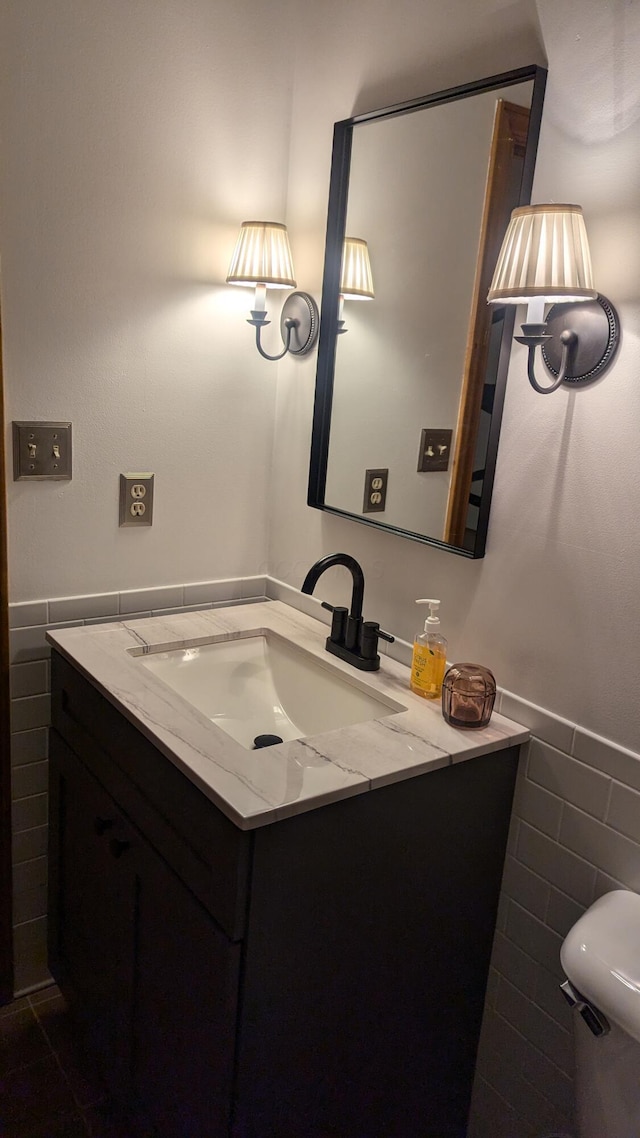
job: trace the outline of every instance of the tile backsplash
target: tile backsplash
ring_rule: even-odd
[[[499,711],[530,728],[532,739],[522,750],[478,1059],[469,1138],[546,1138],[550,1135],[573,1136],[573,1025],[570,1011],[559,991],[561,942],[569,928],[592,901],[612,888],[624,887],[640,892],[640,757],[505,691],[499,694]],[[323,620],[328,618],[315,600],[272,578],[254,577],[10,605],[11,647],[14,911],[17,992],[31,989],[47,982],[46,940],[47,740],[50,711],[49,649],[44,637],[47,627],[122,619],[214,606],[263,597],[282,599]],[[390,651],[404,662],[410,660],[410,646],[399,641]]]
[[[562,979],[559,950],[566,933],[592,901],[612,889],[627,888],[640,893],[640,757],[504,692],[500,711],[529,726],[533,736],[521,755],[484,1018],[476,1072],[470,1138],[546,1138],[550,1135],[574,1137],[573,1064],[573,1017],[557,986]],[[589,1030],[579,1021],[578,1030]]]

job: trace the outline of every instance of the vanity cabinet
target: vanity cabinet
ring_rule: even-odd
[[[518,752],[513,747],[376,789],[246,832],[237,828],[80,674],[54,652],[51,757],[50,968],[81,1021],[111,1089],[134,1107],[160,1138],[452,1138],[464,1138]]]
[[[57,857],[56,907],[51,964],[63,990],[68,993],[86,1028],[88,1046],[95,1052],[108,1084],[125,1100],[133,1099],[164,1135],[202,1135],[201,1120],[206,1119],[210,1135],[225,1134],[230,1102],[239,969],[240,945],[229,941],[190,892],[55,731],[51,731],[52,809]]]

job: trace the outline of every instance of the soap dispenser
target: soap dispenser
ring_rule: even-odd
[[[447,642],[440,632],[440,621],[438,614],[440,600],[418,599],[415,604],[425,604],[429,606],[430,614],[425,621],[424,630],[417,632],[414,641],[410,685],[412,691],[426,699],[440,698],[446,665]]]

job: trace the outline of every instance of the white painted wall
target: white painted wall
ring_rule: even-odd
[[[539,4],[463,0],[426,10],[422,0],[400,0],[391,8],[382,0],[346,6],[332,0],[306,12],[305,40],[299,51],[294,94],[288,217],[299,265],[309,269],[305,287],[319,287],[333,120],[493,72],[548,59],[550,71],[533,200],[578,201],[585,207],[598,287],[618,305],[624,336],[613,370],[592,388],[540,398],[525,381],[523,351],[515,344],[508,384],[486,558],[474,562],[308,509],[306,488],[314,377],[312,364],[281,366],[279,378],[270,564],[272,573],[298,585],[316,556],[346,549],[361,561],[366,575],[365,613],[404,638],[410,638],[417,624],[413,598],[430,594],[443,598],[443,624],[453,659],[474,659],[492,666],[502,686],[598,733],[636,749],[640,738],[640,665],[638,603],[640,588],[640,468],[637,439],[640,419],[640,280],[637,269],[640,238],[640,74],[634,63],[640,49],[640,5],[626,0],[539,0]],[[317,590],[328,600],[346,599],[348,579],[334,569]]]
[[[245,322],[252,294],[223,284],[240,221],[249,216],[284,219],[291,93],[289,1],[281,0],[265,20],[260,0],[136,0],[132,3],[91,0],[1,0],[0,71],[3,77],[0,241],[7,419],[72,419],[74,436],[74,479],[68,483],[9,483],[11,600],[21,600],[249,574],[267,549],[267,506],[276,370],[259,358]],[[152,529],[118,529],[118,474],[131,470],[156,471],[156,505]]]

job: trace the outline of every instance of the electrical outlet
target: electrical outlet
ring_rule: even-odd
[[[386,499],[388,480],[388,468],[379,468],[375,469],[366,469],[365,474],[365,482],[363,508],[363,513],[376,512],[384,512],[386,505]]]
[[[129,473],[120,475],[119,522],[120,527],[152,526],[154,477],[153,473]]]
[[[72,476],[71,447],[71,422],[47,422],[13,421],[13,442],[14,480],[70,480]]]

